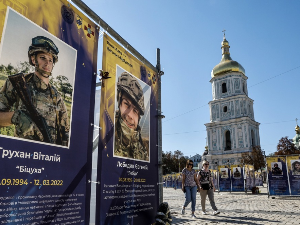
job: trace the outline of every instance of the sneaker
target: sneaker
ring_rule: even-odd
[[[183,206],[181,212],[182,215],[185,214],[185,208]]]
[[[206,211],[202,211],[202,215],[207,215],[207,212]]]
[[[213,215],[216,215],[220,213],[221,212],[217,210],[213,212]]]
[[[192,219],[196,219],[198,218],[194,215],[196,214],[192,214]]]

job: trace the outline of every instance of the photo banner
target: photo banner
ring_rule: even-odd
[[[255,171],[255,186],[263,186],[262,173],[261,171]]]
[[[246,178],[245,181],[245,187],[247,190],[251,190],[255,185],[254,167],[253,165],[252,165],[246,164],[244,167],[244,177]]]
[[[89,224],[89,211],[90,185],[87,185],[90,175],[93,127],[90,125],[93,121],[96,62],[97,62],[98,27],[66,0],[48,1],[16,0],[0,1],[0,34],[1,38],[0,49],[0,220],[2,224]]]
[[[300,156],[298,155],[294,155],[296,156],[287,156],[287,162],[289,181],[290,185],[291,195],[300,195]]]
[[[218,170],[215,170],[211,169],[211,175],[213,179],[213,183],[216,189],[219,189],[218,182]]]
[[[286,156],[270,156],[266,157],[268,173],[268,182],[269,194],[272,195],[290,195],[288,180],[287,173]]]
[[[226,192],[231,191],[231,173],[230,168],[228,168],[225,166],[218,166],[219,174],[219,189],[220,193],[222,191]]]
[[[100,181],[97,192],[99,194],[97,214],[97,224],[109,224],[113,225],[126,224],[150,224],[154,221],[158,205],[158,120],[157,113],[158,95],[157,91],[158,79],[156,72],[147,67],[111,38],[107,35],[104,35],[103,41],[103,71],[109,73],[109,79],[103,79],[101,98],[100,115],[100,126],[101,126],[99,147],[98,174],[101,174]]]
[[[231,169],[232,173],[231,178],[232,186],[232,190],[233,192],[237,192],[244,191],[245,190],[244,185],[244,179],[243,168],[238,166],[239,165],[231,165]]]

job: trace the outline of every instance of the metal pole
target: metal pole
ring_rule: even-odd
[[[161,49],[157,48],[157,63],[156,68],[158,72],[158,101],[157,108],[158,128],[158,175],[159,183],[162,183],[162,176],[163,178],[162,169],[162,118],[164,118],[164,117],[161,113],[161,77],[163,74],[162,70],[161,72],[160,57],[160,50]],[[160,205],[163,201],[163,185],[159,185],[159,203]]]

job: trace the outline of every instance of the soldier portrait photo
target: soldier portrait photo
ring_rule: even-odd
[[[222,178],[228,178],[228,169],[226,168],[220,168],[221,179]]]
[[[150,105],[150,98],[151,90],[149,86],[131,74],[125,71],[121,68],[117,67],[116,87],[115,116],[114,157],[119,157],[145,161],[149,161],[150,157],[149,147],[150,111],[149,113]]]
[[[300,175],[300,160],[291,160],[292,174],[293,175]]]
[[[241,178],[241,168],[239,167],[233,167],[233,177],[236,178]]]
[[[282,163],[280,162],[273,162],[271,163],[272,171],[272,175],[283,175],[282,167]]]
[[[24,18],[19,16],[17,12],[10,10],[6,23],[6,29],[3,33],[0,56],[0,135],[2,135],[34,141],[68,147],[70,135],[70,119],[75,72],[76,54],[75,50],[30,21]],[[17,37],[12,31],[11,26],[19,31]],[[75,68],[61,69],[67,65]],[[69,60],[64,58],[69,55]],[[67,49],[66,53],[61,52]]]

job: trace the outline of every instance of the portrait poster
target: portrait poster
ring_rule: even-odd
[[[290,185],[291,195],[300,195],[300,156],[298,155],[289,155],[291,156],[287,156],[287,162],[289,181]]]
[[[255,186],[260,186],[259,180],[260,174],[260,172],[256,171],[255,172]]]
[[[182,187],[182,174],[180,173],[175,174],[177,175],[178,182],[177,183],[177,189],[181,189]]]
[[[1,120],[0,129],[0,224],[59,224],[63,223],[76,224],[89,224],[89,204],[90,194],[88,182],[90,178],[90,167],[93,129],[90,125],[93,120],[95,77],[97,57],[98,27],[66,0],[50,1],[12,0],[8,1],[0,1],[0,113]]]
[[[167,177],[167,187],[172,187],[172,178],[169,174]]]
[[[213,183],[216,189],[219,189],[218,180],[218,170],[212,170],[211,168],[211,174],[213,179]]]
[[[232,191],[235,192],[244,191],[244,179],[243,168],[242,168],[237,165],[232,165],[231,168],[232,174],[231,178],[232,186]]]
[[[288,180],[287,173],[286,156],[268,156],[267,158],[266,156],[267,167],[268,173],[267,171],[268,177],[268,190],[270,195],[290,195],[289,185]]]
[[[246,164],[244,167],[244,174],[245,184],[245,188],[247,188],[247,190],[251,190],[254,185],[255,181],[254,172],[254,166],[252,165]]]
[[[218,167],[219,173],[219,191],[225,191],[223,192],[231,191],[231,177],[230,179],[231,173],[230,168],[228,168],[225,166],[220,166]]]
[[[157,84],[158,78],[156,72],[146,66],[117,42],[107,35],[104,35],[103,42],[103,71],[108,73],[108,79],[103,79],[101,98],[100,115],[100,127],[101,125],[99,148],[99,162],[98,174],[101,174],[99,179],[100,183],[97,194],[99,193],[98,213],[97,223],[102,224],[149,224],[154,221],[155,216],[158,204],[158,166],[157,161],[158,141],[157,128],[158,130],[157,105],[158,101]]]

